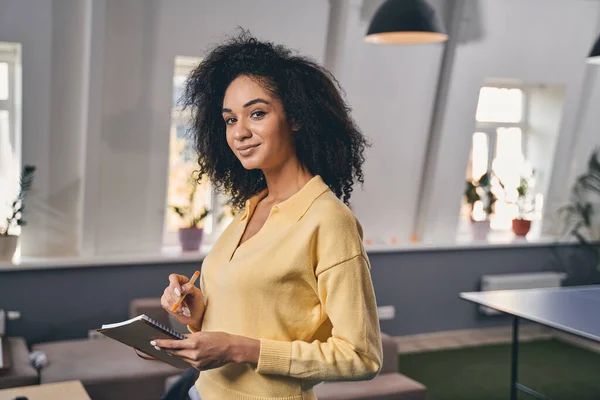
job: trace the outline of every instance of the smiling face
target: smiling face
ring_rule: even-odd
[[[249,170],[254,169],[268,170],[278,168],[291,159],[296,157],[292,139],[292,130],[287,122],[281,101],[272,95],[256,80],[246,76],[240,76],[233,81],[226,90],[223,102],[223,118],[226,125],[226,138],[229,146],[244,167]]]

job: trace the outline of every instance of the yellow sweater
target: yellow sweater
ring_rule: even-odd
[[[238,247],[239,242],[258,201],[267,195],[266,189],[246,202],[246,206],[221,235],[203,262],[200,285],[205,297],[206,307],[201,329],[205,331],[222,331],[260,340],[260,356],[256,369],[248,364],[230,363],[222,367],[201,372],[195,384],[203,400],[284,400],[316,399],[312,387],[322,381],[372,379],[380,372],[382,361],[381,339],[374,291],[370,275],[370,264],[362,244],[362,228],[352,212],[317,175],[290,198],[274,206],[261,230]]]

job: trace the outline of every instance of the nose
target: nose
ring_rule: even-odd
[[[234,139],[240,141],[241,141],[245,138],[251,137],[252,135],[251,131],[250,131],[246,125],[246,124],[241,121],[237,121],[239,122],[235,125]]]
[[[251,132],[247,129],[236,129],[233,135],[233,138],[236,140],[240,142],[247,138],[248,138],[252,136],[252,132]]]

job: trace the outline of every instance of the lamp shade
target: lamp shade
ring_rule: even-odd
[[[444,32],[433,8],[423,0],[387,0],[377,11],[372,19],[365,38],[365,42],[379,44],[403,44],[434,43],[443,42],[448,39],[448,35]]]
[[[600,65],[600,38],[599,36],[587,59],[589,63],[594,64]]]

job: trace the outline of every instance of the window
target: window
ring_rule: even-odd
[[[481,122],[514,123],[521,123],[523,116],[523,90],[516,88],[482,87],[480,92],[476,117],[476,121]]]
[[[486,86],[481,88],[476,115],[476,131],[472,136],[472,148],[466,176],[467,180],[477,180],[488,171],[491,175],[491,191],[497,198],[495,205],[494,212],[490,217],[490,228],[497,230],[510,230],[513,218],[517,216],[518,211],[517,200],[518,195],[517,188],[520,183],[521,176],[529,176],[532,171],[525,154],[526,148],[528,123],[527,118],[527,90],[520,87],[494,87]],[[478,201],[473,208],[472,219],[479,220],[486,218],[482,203]],[[463,209],[461,215],[465,216],[469,215],[469,211]]]
[[[226,198],[216,194],[209,182],[205,180],[198,184],[196,184],[198,167],[194,149],[189,134],[189,124],[191,116],[189,110],[183,110],[180,101],[186,79],[196,65],[200,62],[200,58],[188,57],[176,57],[173,80],[172,103],[172,112],[170,133],[169,166],[167,200],[167,207],[165,217],[165,223],[164,242],[166,246],[174,246],[178,244],[177,233],[182,224],[178,215],[172,210],[170,206],[180,206],[189,204],[192,191],[195,191],[193,197],[193,206],[195,210],[200,211],[204,208],[210,209],[211,213],[198,225],[204,228],[203,239],[203,244],[211,244],[232,219],[230,207],[226,206]]]
[[[5,217],[11,213],[12,203],[18,194],[21,160],[21,44],[0,42],[0,189],[0,231],[5,231]],[[21,228],[15,227],[11,233],[16,234],[20,233],[13,231]]]

